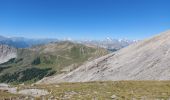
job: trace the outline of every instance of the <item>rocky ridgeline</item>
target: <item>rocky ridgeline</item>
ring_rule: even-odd
[[[14,48],[6,45],[0,45],[0,64],[6,62],[11,59],[14,58],[18,57],[17,56],[17,49]]]

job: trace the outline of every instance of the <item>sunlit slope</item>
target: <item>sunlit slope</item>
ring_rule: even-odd
[[[116,52],[99,58],[89,62],[81,66],[75,70],[67,74],[63,75],[63,74],[44,81],[45,82],[46,81],[50,83],[63,82],[81,82],[92,81],[117,80],[170,80],[170,31],[167,31],[148,39],[146,39],[137,43],[131,45]]]

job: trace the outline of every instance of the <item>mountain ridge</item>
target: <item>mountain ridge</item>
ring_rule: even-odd
[[[88,46],[96,46],[107,49],[111,51],[115,51],[127,46],[136,42],[137,42],[136,40],[120,39],[113,39],[109,37],[105,38],[107,39],[101,40],[75,40],[67,39],[69,40],[62,39],[64,40],[60,39],[54,39],[50,38],[44,39],[46,38],[42,39],[30,39],[22,37],[10,37],[10,38],[8,37],[0,36],[0,44],[2,44],[12,46],[16,48],[29,48],[33,46],[40,45],[42,45],[54,42],[68,41],[76,43],[80,43]]]
[[[137,43],[133,44],[118,51],[99,58],[85,64],[79,67],[75,70],[69,73],[58,76],[54,76],[53,78],[49,79],[47,78],[39,82],[41,83],[45,83],[45,81],[49,83],[66,82],[77,82],[98,81],[106,81],[110,80],[114,81],[119,80],[169,80],[170,78],[170,61],[169,63],[170,57],[170,41],[169,43],[170,37],[170,31],[167,31],[162,33],[151,38],[146,39]]]
[[[66,41],[64,42],[59,42],[51,43],[44,45],[40,45],[29,48],[20,48],[15,50],[17,50],[16,54],[17,56],[12,58],[7,62],[0,64],[0,82],[11,83],[16,83],[16,84],[24,82],[35,82],[42,78],[46,76],[50,76],[53,74],[58,74],[68,72],[75,69],[86,61],[94,59],[99,57],[108,53],[109,52],[105,49],[96,47],[90,47],[80,44],[79,44]]]
[[[17,48],[28,48],[32,46],[44,44],[47,44],[51,42],[56,42],[59,40],[55,39],[30,39],[22,37],[8,37],[0,36],[0,44],[2,44],[10,46]]]

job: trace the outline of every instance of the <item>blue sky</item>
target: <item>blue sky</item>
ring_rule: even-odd
[[[170,0],[0,0],[0,35],[11,37],[9,36],[16,36],[32,38],[58,38],[60,39],[68,37],[74,39],[102,39],[106,37],[119,38],[137,39],[141,39],[149,37],[154,35],[160,32],[170,29]]]

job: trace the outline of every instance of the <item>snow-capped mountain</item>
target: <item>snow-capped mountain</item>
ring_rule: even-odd
[[[127,46],[134,43],[138,42],[138,40],[134,40],[122,39],[113,39],[109,37],[108,37],[103,40],[92,40],[78,41],[80,43],[90,46],[96,46],[101,47],[107,49],[111,51],[115,51]]]

